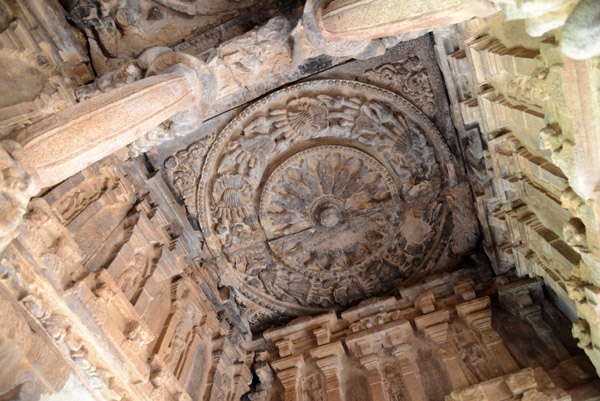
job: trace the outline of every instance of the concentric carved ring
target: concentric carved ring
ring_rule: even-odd
[[[445,250],[452,230],[452,219],[443,195],[444,189],[454,182],[455,162],[439,132],[423,114],[400,96],[373,86],[343,80],[328,80],[303,83],[279,91],[248,107],[220,133],[208,153],[197,190],[199,222],[210,250],[219,261],[223,283],[232,286],[238,295],[277,314],[293,315],[316,312],[324,308],[346,305],[391,289],[399,283],[433,268]]]
[[[313,147],[295,154],[275,169],[268,179],[262,192],[259,214],[261,226],[265,232],[270,249],[289,267],[301,273],[319,274],[324,277],[350,273],[373,261],[389,245],[397,230],[395,216],[399,210],[399,194],[393,180],[382,164],[364,152],[353,148],[336,145],[325,145]]]

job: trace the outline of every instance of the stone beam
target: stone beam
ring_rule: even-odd
[[[209,85],[206,78],[212,75],[204,64],[192,56],[175,53],[167,53],[157,58],[150,67],[149,72],[156,74],[77,104],[32,125],[19,132],[16,138],[23,148],[32,166],[39,176],[39,183],[41,188],[52,186],[134,141],[167,119],[178,113],[197,107],[199,103],[206,103],[207,98],[215,97],[206,93]]]
[[[308,0],[305,7],[304,18],[305,31],[317,31],[323,42],[337,42],[339,46],[346,46],[354,48],[366,41],[391,36],[426,30],[436,27],[454,24],[476,17],[483,17],[491,15],[498,11],[494,5],[486,0],[455,0],[442,2],[435,0],[412,1],[400,0],[335,0],[331,1],[317,0]],[[318,48],[317,44],[312,43]]]

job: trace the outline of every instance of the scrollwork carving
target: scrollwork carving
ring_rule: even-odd
[[[427,115],[432,117],[435,111],[435,102],[433,93],[427,70],[421,62],[418,56],[413,56],[397,62],[385,64],[366,71],[365,75],[370,82],[379,83],[405,96],[421,109]]]
[[[196,215],[196,207],[195,196],[196,180],[199,175],[206,151],[206,140],[201,140],[190,145],[184,150],[178,152],[165,160],[164,166],[168,176],[176,192],[184,202],[188,208],[188,210],[192,215]]]

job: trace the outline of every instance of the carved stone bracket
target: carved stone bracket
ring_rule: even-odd
[[[297,356],[290,356],[276,361],[271,364],[274,369],[285,390],[284,401],[298,401],[298,383],[300,374],[299,369],[304,365],[304,359],[301,354]]]
[[[492,313],[489,307],[490,302],[489,297],[478,298],[458,305],[456,307],[458,315],[471,327],[478,331],[481,336],[486,347],[489,351],[504,373],[509,373],[517,370],[518,366],[508,350],[499,334],[493,329],[491,323]]]
[[[444,365],[447,374],[454,389],[458,389],[466,387],[469,383],[467,378],[461,367],[459,357],[454,349],[450,344],[449,339],[449,326],[450,318],[448,310],[434,312],[415,318],[415,324],[418,330],[420,330],[429,341],[436,346],[440,357]]]
[[[498,290],[500,302],[512,313],[530,324],[542,340],[554,354],[559,361],[565,360],[570,358],[570,354],[560,342],[550,326],[544,319],[542,315],[542,307],[538,304],[539,299],[543,298],[542,291],[543,280],[539,279],[530,279],[521,281],[517,284],[508,284],[501,287]]]
[[[190,114],[201,115],[206,112],[216,94],[215,82],[210,71],[201,61],[192,56],[169,51],[160,55],[149,62],[145,78],[101,94],[53,115],[39,122],[29,126],[18,134],[17,139],[23,146],[39,174],[42,187],[51,186],[59,182],[104,157],[109,155],[139,138],[165,120],[174,116],[178,119]]]
[[[343,346],[340,341],[333,343],[321,346],[310,351],[311,357],[316,358],[316,363],[320,370],[324,373],[326,381],[325,384],[325,389],[328,401],[342,401],[342,396],[340,386],[342,363],[342,359],[345,353]]]

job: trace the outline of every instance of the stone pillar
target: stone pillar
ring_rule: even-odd
[[[317,366],[321,369],[324,374],[326,379],[326,383],[325,387],[328,401],[342,401],[342,397],[341,393],[340,384],[341,356],[345,354],[345,352],[341,342],[337,342],[325,345],[324,345],[310,351],[311,356],[316,359]]]
[[[479,298],[457,305],[456,309],[459,316],[470,327],[479,332],[485,345],[502,369],[504,373],[509,373],[518,370],[518,366],[508,350],[499,334],[492,328],[492,313],[489,308],[490,304],[490,300],[488,296]]]
[[[241,400],[243,395],[248,392],[250,388],[248,384],[251,382],[252,377],[252,373],[248,367],[244,365],[240,364],[239,367],[239,371],[234,377],[235,382],[234,389],[234,400]]]
[[[415,318],[415,324],[418,330],[422,331],[424,335],[436,348],[451,382],[452,388],[456,390],[467,387],[469,384],[468,380],[463,371],[457,356],[453,348],[448,342],[449,322],[450,318],[449,311],[445,310],[431,313]]]
[[[397,359],[401,370],[403,379],[409,394],[411,401],[426,401],[426,398],[422,384],[419,378],[413,362],[413,358],[411,345],[407,344],[402,344],[394,349],[392,353]]]
[[[555,335],[550,325],[544,319],[542,313],[541,307],[535,300],[543,299],[542,280],[537,280],[530,279],[523,280],[502,286],[498,290],[500,302],[509,312],[527,322],[532,326],[536,333],[552,352],[559,361],[562,361],[570,358],[570,354]]]
[[[297,356],[292,356],[280,359],[271,363],[272,368],[275,370],[277,376],[284,388],[284,401],[298,401],[298,386],[299,370],[304,363],[305,362],[301,354]]]
[[[543,317],[541,307],[540,305],[531,305],[531,306],[524,308],[519,312],[519,316],[533,327],[536,333],[554,354],[559,361],[562,361],[570,358],[571,356],[564,346],[556,336],[553,330]]]
[[[210,72],[201,61],[191,56],[179,53],[167,53],[157,58],[150,66],[148,72],[155,75],[113,90],[75,105],[27,127],[17,134],[17,140],[23,147],[30,162],[39,175],[41,188],[52,186],[134,141],[175,114],[199,106],[204,108],[214,96],[214,80]]]

